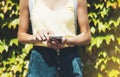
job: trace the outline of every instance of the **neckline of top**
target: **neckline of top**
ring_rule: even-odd
[[[59,11],[65,9],[67,7],[71,0],[68,0],[65,5],[65,6],[58,9],[54,10],[50,8],[42,1],[41,2],[47,9],[53,12]]]

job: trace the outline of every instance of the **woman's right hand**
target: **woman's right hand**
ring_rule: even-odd
[[[46,28],[44,29],[43,29],[38,33],[34,35],[35,38],[37,42],[48,41],[49,41],[49,35],[54,35],[54,34],[50,29]]]

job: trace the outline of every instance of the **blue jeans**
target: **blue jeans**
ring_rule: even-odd
[[[71,47],[65,48],[58,50],[60,51],[58,54],[57,50],[56,50],[49,48],[46,47],[34,46],[32,50],[31,56],[30,59],[29,68],[27,77],[82,77],[82,69],[83,65],[81,61],[79,56],[78,47]]]

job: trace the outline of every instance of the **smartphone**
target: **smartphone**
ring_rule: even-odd
[[[62,41],[62,37],[64,36],[52,35],[50,35],[49,37],[51,41],[56,40],[58,40],[60,43]]]

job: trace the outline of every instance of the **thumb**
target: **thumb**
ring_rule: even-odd
[[[64,37],[63,36],[62,41],[61,43],[66,44],[67,43],[67,39],[68,38]]]

